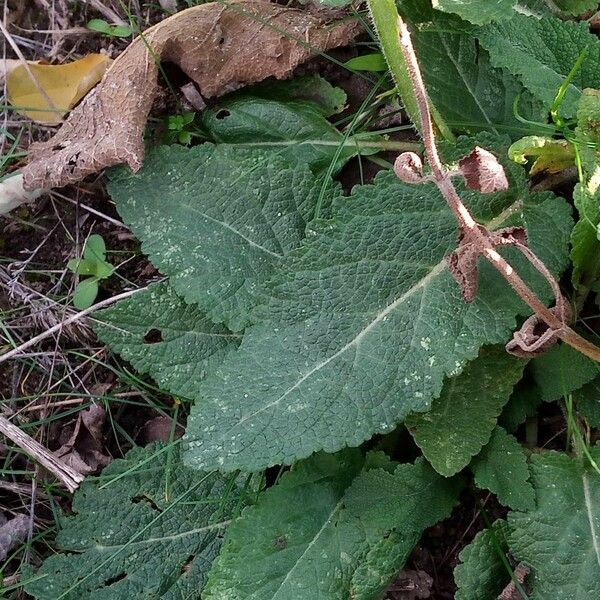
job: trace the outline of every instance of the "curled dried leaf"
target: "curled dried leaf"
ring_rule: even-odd
[[[507,352],[517,357],[529,359],[544,353],[552,347],[559,339],[559,330],[551,328],[539,315],[534,314],[525,321],[520,329],[513,334],[513,337],[505,346]],[[569,304],[564,300],[561,306],[555,306],[549,310],[565,325],[572,319],[572,310]]]
[[[459,161],[459,172],[464,178],[466,183],[469,188],[486,194],[507,190],[509,186],[504,169],[495,156],[490,152],[480,147],[475,147],[471,153]]]
[[[298,65],[322,51],[347,44],[361,29],[356,21],[343,20],[330,22],[319,16],[266,1],[240,0],[230,3],[216,2],[195,6],[174,15],[151,28],[135,40],[113,63],[101,82],[70,115],[56,135],[48,141],[31,145],[29,163],[23,170],[26,189],[57,187],[76,182],[108,166],[125,163],[135,171],[141,167],[144,154],[143,134],[148,114],[158,90],[159,60],[175,63],[198,87],[204,98],[215,97],[273,76],[280,79],[289,76]]]
[[[478,274],[477,265],[477,259],[482,254],[483,244],[476,234],[486,237],[488,245],[492,247],[511,245],[518,245],[527,247],[527,231],[522,227],[518,226],[506,228],[492,232],[483,226],[479,225],[476,231],[469,229],[462,229],[459,235],[458,247],[445,259],[450,272],[458,284],[465,302],[473,302],[477,294],[477,278]]]
[[[63,444],[60,449],[56,451],[55,455],[62,459],[65,463],[80,473],[86,475],[93,473],[110,463],[112,459],[103,453],[103,429],[106,413],[101,406],[93,405],[88,409],[80,412],[74,426],[63,429],[62,437]]]
[[[399,179],[404,182],[413,184],[422,182],[423,178],[423,164],[421,158],[416,153],[410,152],[404,152],[397,157],[394,164],[394,172]]]

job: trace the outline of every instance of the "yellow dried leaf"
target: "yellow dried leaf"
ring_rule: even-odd
[[[50,125],[60,124],[67,112],[85,96],[102,78],[111,61],[107,56],[99,54],[92,54],[68,64],[60,65],[28,64],[29,69],[21,63],[7,73],[6,80],[9,101],[19,113],[39,123]],[[33,82],[28,69],[35,79]]]

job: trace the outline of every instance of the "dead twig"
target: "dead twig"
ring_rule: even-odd
[[[70,492],[74,492],[85,477],[77,472],[55,456],[47,449],[3,416],[0,416],[0,433],[24,450],[29,456],[35,460],[55,476]]]
[[[401,47],[417,103],[426,157],[432,172],[430,176],[423,175],[421,160],[415,153],[405,153],[399,156],[396,163],[396,174],[406,182],[417,183],[432,181],[437,186],[457,220],[460,230],[459,247],[448,259],[450,270],[459,284],[466,302],[474,300],[476,295],[477,273],[477,258],[482,255],[499,272],[524,302],[534,311],[534,315],[527,320],[522,331],[516,332],[515,337],[507,346],[508,350],[523,356],[531,356],[546,349],[559,338],[590,358],[600,362],[600,348],[590,343],[567,325],[572,313],[555,280],[544,264],[526,245],[526,233],[521,227],[494,232],[477,223],[461,199],[452,180],[458,173],[447,171],[443,166],[437,147],[427,94],[408,28],[402,18],[398,17]],[[550,283],[556,298],[556,306],[550,309],[544,304],[495,248],[511,244],[519,249],[534,266]],[[541,335],[536,332],[540,324],[547,328]]]

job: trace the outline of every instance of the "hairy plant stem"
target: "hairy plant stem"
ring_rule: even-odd
[[[565,303],[557,282],[542,261],[532,251],[518,243],[517,247],[550,284],[556,297],[557,306],[562,315],[558,316],[547,307],[521,278],[514,269],[497,251],[488,230],[476,222],[456,191],[451,176],[444,168],[438,152],[428,97],[407,25],[398,15],[398,26],[400,45],[411,83],[418,110],[425,153],[432,172],[432,179],[445,199],[456,218],[461,230],[469,233],[469,238],[476,246],[478,250],[504,278],[525,303],[556,333],[557,337],[587,356],[600,362],[600,348],[585,339],[568,326],[562,308]]]

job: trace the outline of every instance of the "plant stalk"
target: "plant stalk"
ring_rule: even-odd
[[[460,198],[449,174],[445,171],[438,152],[428,98],[408,28],[402,18],[398,16],[399,45],[404,59],[418,111],[425,151],[432,173],[432,178],[454,214],[461,229],[469,232],[480,253],[492,264],[527,305],[566,343],[592,359],[600,362],[600,348],[590,342],[571,329],[565,321],[557,316],[547,307],[521,278],[514,269],[498,252],[492,242],[489,233],[476,222]],[[519,248],[529,260],[545,277],[549,281],[557,299],[557,305],[564,300],[557,283],[541,260],[531,251]]]

